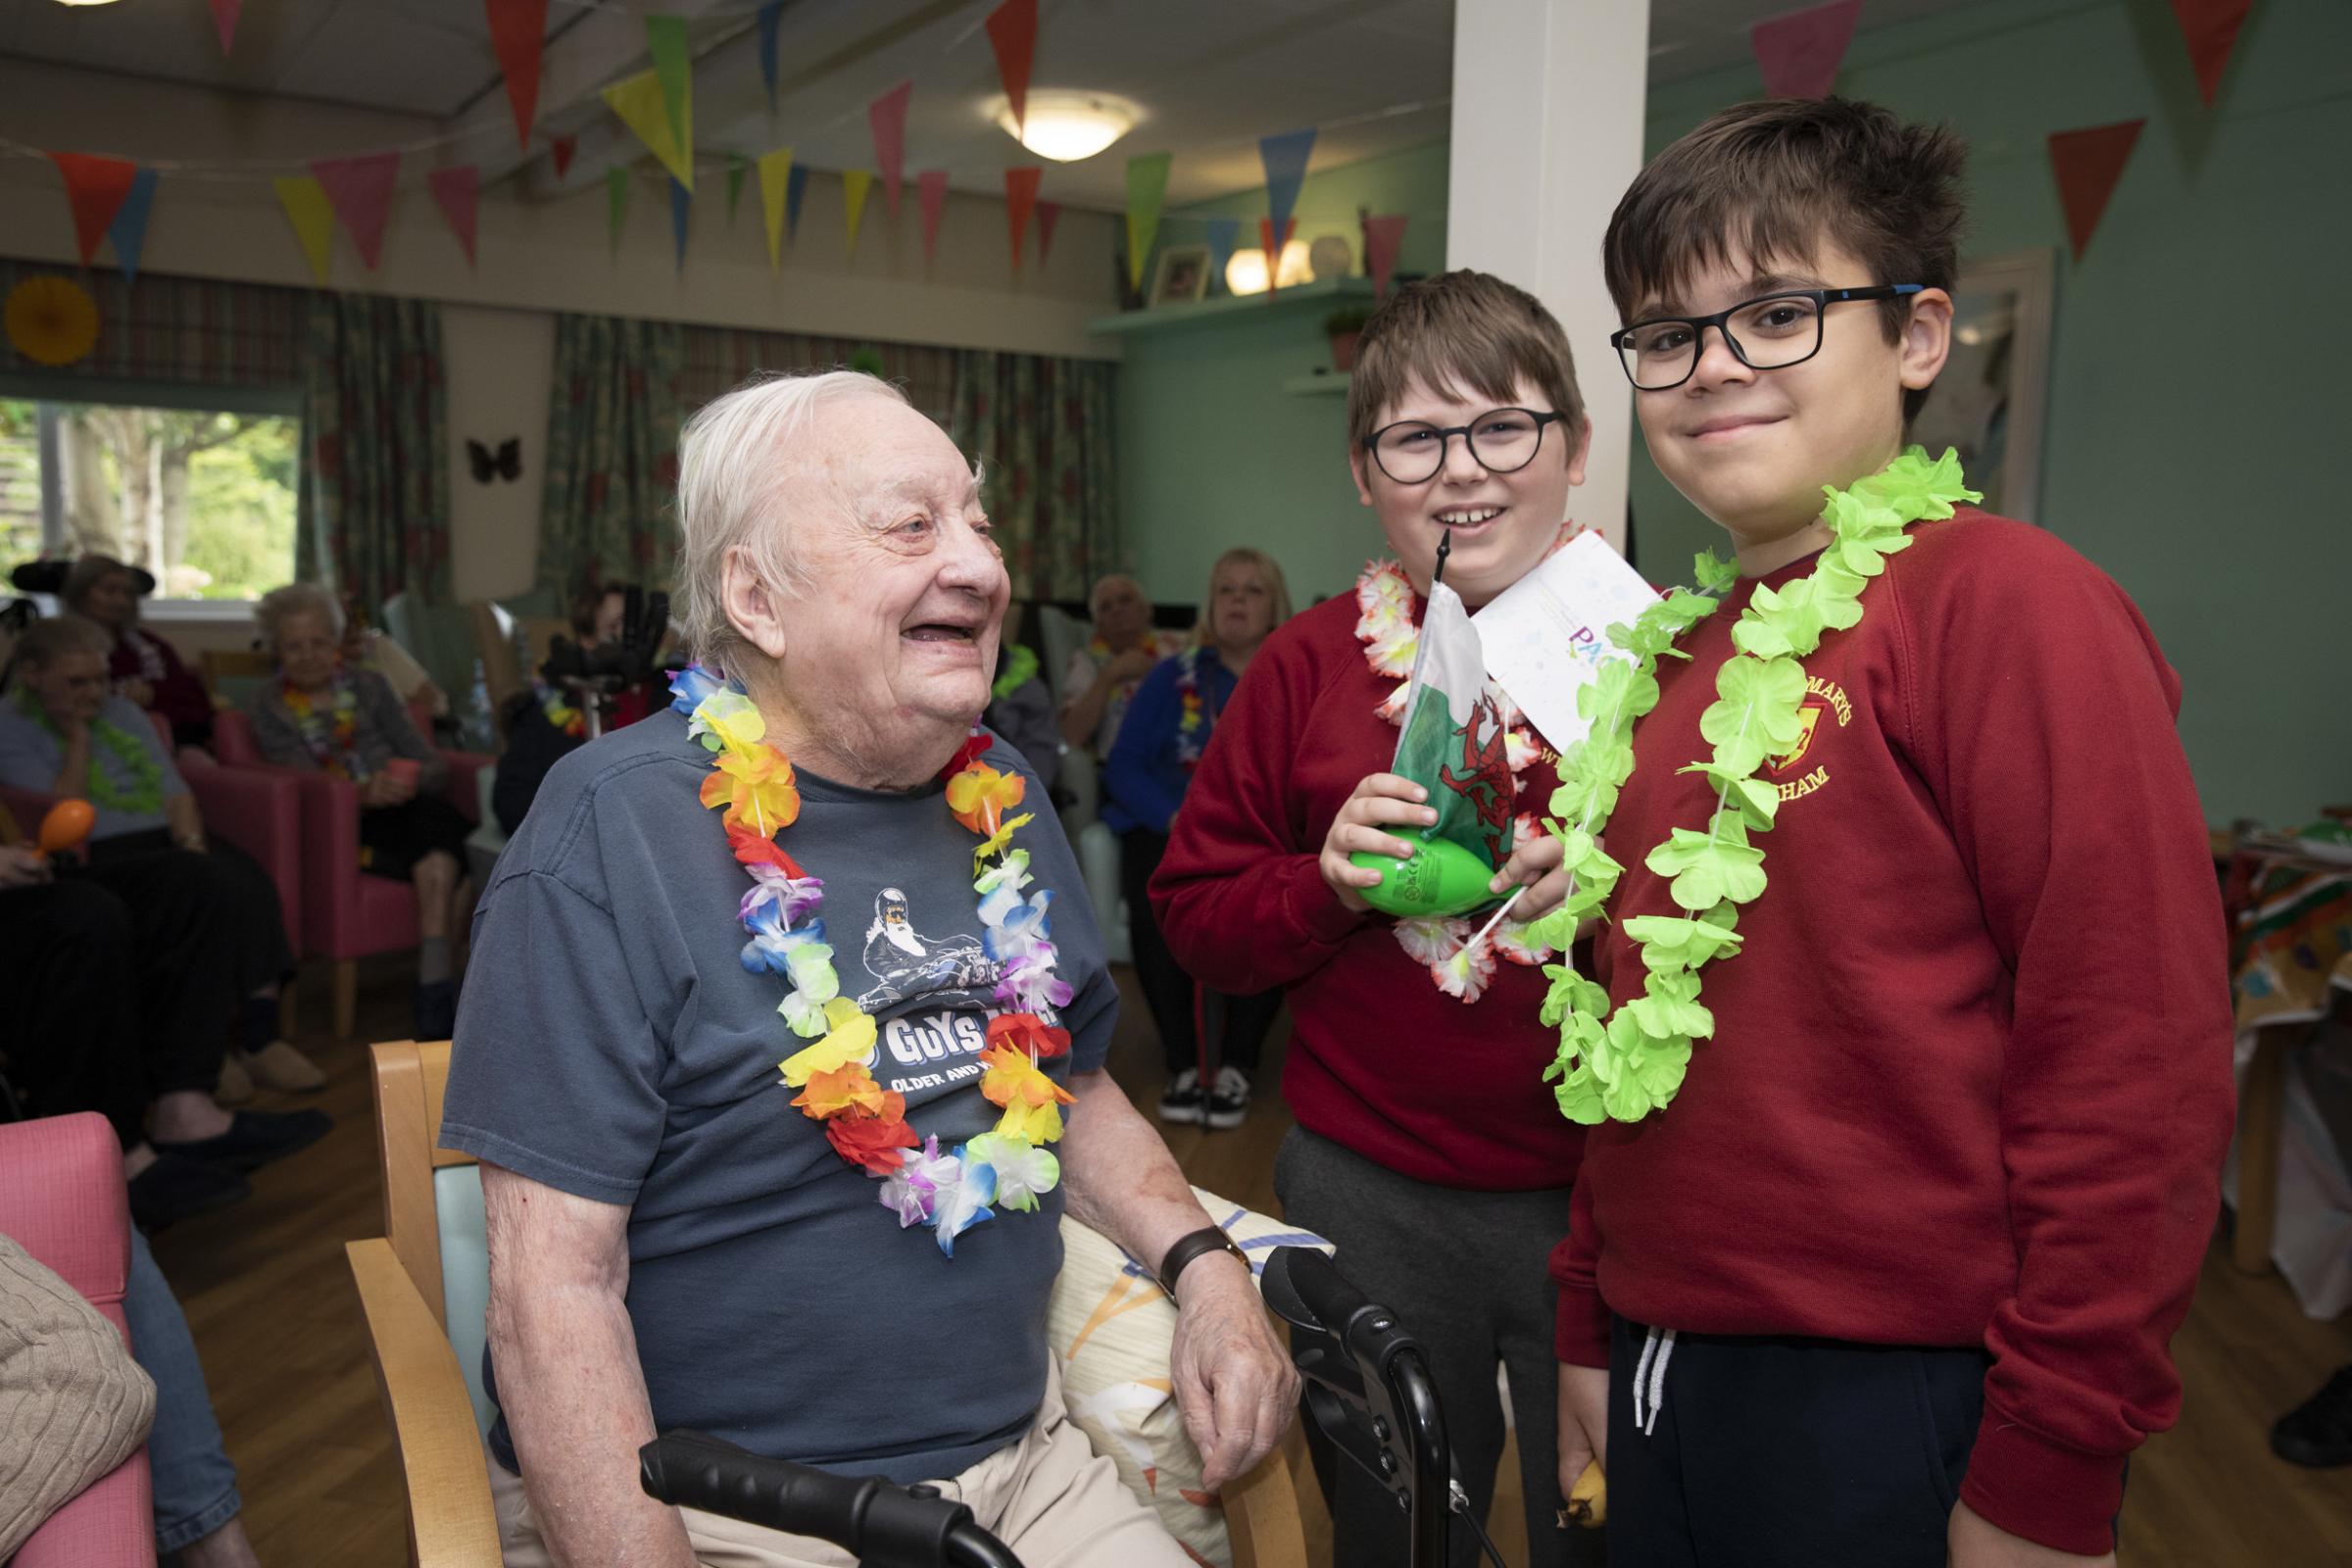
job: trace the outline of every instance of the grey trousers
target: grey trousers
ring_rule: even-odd
[[[1506,1369],[1526,1510],[1529,1568],[1594,1568],[1606,1562],[1601,1533],[1559,1530],[1560,1492],[1556,1474],[1557,1363],[1554,1348],[1556,1287],[1546,1273],[1547,1254],[1568,1229],[1569,1189],[1494,1193],[1435,1187],[1414,1181],[1301,1128],[1293,1128],[1278,1151],[1273,1183],[1287,1219],[1335,1243],[1341,1272],[1372,1300],[1391,1309],[1425,1348],[1443,1411],[1457,1476],[1482,1522],[1491,1504],[1506,1431],[1495,1368]],[[1311,1421],[1303,1416],[1335,1525],[1334,1562],[1351,1568],[1404,1568],[1409,1561],[1408,1526],[1389,1494],[1349,1459],[1317,1440]],[[1449,1536],[1451,1568],[1470,1568],[1480,1559],[1475,1534],[1458,1518]]]

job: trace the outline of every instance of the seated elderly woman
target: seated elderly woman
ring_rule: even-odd
[[[172,889],[193,874],[229,931],[227,973],[219,977],[220,1009],[210,1019],[192,1014],[186,1027],[219,1030],[234,996],[244,998],[241,1046],[231,1057],[242,1075],[274,1088],[309,1091],[324,1084],[321,1071],[277,1035],[279,987],[294,969],[275,886],[260,866],[233,844],[207,835],[195,799],[166,753],[147,715],[122,697],[110,695],[107,661],[111,640],[100,627],[75,615],[35,622],[16,644],[13,691],[0,709],[0,784],[91,804],[95,818],[88,845],[90,869],[136,913],[149,914],[173,903]]]
[[[341,656],[344,616],[331,595],[314,583],[295,583],[267,594],[256,607],[257,623],[278,665],[278,678],[256,693],[250,703],[258,751],[271,764],[328,772],[352,780],[359,790],[361,855],[368,873],[412,882],[416,891],[420,944],[414,1022],[419,1039],[447,1038],[457,1006],[450,932],[466,919],[472,889],[463,873],[466,819],[439,793],[447,781],[448,763],[417,730],[386,677],[372,669],[349,667]]]
[[[769,1456],[945,1488],[1028,1562],[1177,1568],[1188,1561],[1067,1419],[1043,1328],[1064,1206],[1157,1270],[1179,1305],[1173,1382],[1212,1488],[1259,1459],[1287,1424],[1297,1387],[1244,1265],[1199,1206],[1167,1150],[1103,1070],[1117,1001],[1072,856],[1031,771],[979,731],[1009,585],[969,467],[944,434],[886,382],[842,371],[751,383],[704,408],[685,430],[678,503],[683,635],[704,662],[679,676],[675,709],[591,743],[558,763],[487,893],[476,930],[477,971],[501,976],[465,994],[439,1142],[479,1156],[488,1222],[492,1477],[507,1562],[844,1563],[829,1547],[649,1501],[637,1488],[635,1450],[661,1428],[703,1428]]]
[[[153,575],[108,556],[91,554],[76,561],[64,579],[60,597],[68,610],[100,625],[112,638],[108,668],[116,692],[138,707],[163,715],[172,728],[175,745],[210,746],[214,708],[203,682],[189,669],[170,643],[139,626],[139,601],[156,586]]]

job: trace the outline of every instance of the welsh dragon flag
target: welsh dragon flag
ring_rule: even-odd
[[[1457,593],[1441,581],[1433,585],[1419,634],[1402,725],[1391,770],[1423,786],[1440,817],[1423,838],[1451,840],[1497,870],[1511,853],[1515,791],[1507,758],[1505,715],[1488,682],[1480,636]]]

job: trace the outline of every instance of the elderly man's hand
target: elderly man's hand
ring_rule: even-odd
[[[1180,1313],[1170,1355],[1174,1387],[1187,1430],[1203,1458],[1203,1488],[1212,1491],[1250,1469],[1277,1444],[1297,1408],[1300,1382],[1273,1328],[1247,1268],[1227,1253],[1213,1253],[1195,1260],[1179,1276],[1176,1293]]]

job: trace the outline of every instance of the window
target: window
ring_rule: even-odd
[[[263,405],[230,408],[125,401],[71,402],[0,395],[0,566],[42,556],[110,555],[149,570],[157,579],[155,600],[251,601],[295,576],[300,418]]]

